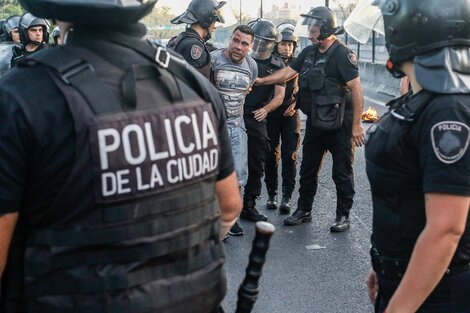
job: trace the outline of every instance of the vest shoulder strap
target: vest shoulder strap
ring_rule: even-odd
[[[121,111],[120,103],[116,97],[100,79],[96,74],[93,66],[75,54],[73,50],[66,46],[61,46],[53,49],[46,49],[30,56],[26,59],[22,66],[33,66],[40,64],[52,70],[52,73],[59,77],[64,84],[69,85],[77,89],[86,100],[95,114],[100,115],[105,113]]]
[[[271,58],[271,64],[278,68],[282,68],[284,64],[284,63],[281,57],[280,57],[275,54],[273,54]]]
[[[408,122],[413,122],[417,120],[422,112],[425,108],[432,100],[437,95],[427,90],[421,90],[420,93],[408,100],[409,95],[406,95],[399,98],[393,103],[389,104],[391,113],[395,118]]]
[[[138,38],[114,32],[112,33],[108,33],[105,38],[110,41],[131,49],[139,53],[156,64],[160,67],[168,71],[190,87],[203,99],[207,102],[214,103],[220,103],[220,95],[211,85],[208,79],[192,67],[181,57],[177,53],[149,41],[144,41]]]

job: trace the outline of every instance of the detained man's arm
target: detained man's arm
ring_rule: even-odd
[[[9,213],[4,215],[0,216],[0,278],[1,278],[6,265],[8,254],[10,244],[12,237],[13,232],[18,218],[18,213]]]
[[[456,250],[459,240],[464,232],[469,211],[470,201],[470,197],[444,194],[429,193],[425,195],[426,203],[426,224],[415,245],[410,261],[403,279],[395,293],[391,299],[387,309],[387,313],[394,313],[398,312],[403,313],[416,311],[430,294],[442,278],[447,269]]]
[[[285,86],[275,85],[274,94],[274,95],[270,102],[263,107],[252,112],[254,115],[255,120],[260,121],[261,121],[266,118],[268,113],[274,110],[281,105],[284,99],[285,95]]]
[[[286,82],[290,80],[298,75],[298,72],[293,69],[289,66],[288,66],[278,70],[272,74],[261,78],[259,76],[256,80],[254,84],[257,85],[269,85]]]
[[[236,221],[238,216],[241,211],[242,207],[242,201],[240,195],[236,173],[235,171],[228,176],[216,182],[216,195],[218,200],[221,213],[221,226],[219,236],[219,238],[223,239],[231,227]]]
[[[362,124],[362,116],[364,107],[363,98],[363,94],[359,76],[357,77],[346,83],[347,87],[350,89],[352,97],[353,114],[352,137],[353,141],[356,146],[362,146],[364,143],[364,130]]]

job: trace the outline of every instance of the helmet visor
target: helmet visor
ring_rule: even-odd
[[[271,54],[276,41],[272,40],[268,40],[261,38],[255,36],[251,53],[250,55],[255,59],[259,60],[263,60],[268,59]]]
[[[321,19],[314,17],[310,15],[302,14],[299,18],[295,27],[294,36],[308,38],[312,38],[312,30],[314,26],[320,27],[323,23]]]
[[[369,39],[373,31],[377,32],[384,35],[384,26],[381,9],[373,4],[379,2],[376,0],[361,0],[356,7],[351,13],[344,23],[344,27],[347,33],[356,40],[363,44],[365,44]]]

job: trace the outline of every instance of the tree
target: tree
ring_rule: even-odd
[[[341,11],[343,16],[343,21],[344,19],[345,21],[352,11],[356,6],[359,1],[360,0],[333,0],[334,2]]]
[[[0,17],[1,19],[5,19],[13,15],[22,15],[24,10],[23,9],[19,3],[18,0],[0,0]]]

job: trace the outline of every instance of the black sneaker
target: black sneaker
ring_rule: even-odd
[[[230,229],[228,232],[229,235],[234,236],[241,236],[245,233],[244,232],[243,228],[239,225],[238,220]]]
[[[292,215],[284,220],[284,224],[289,226],[293,226],[298,225],[302,223],[309,222],[313,221],[312,220],[311,212],[307,212],[300,209],[297,209]]]
[[[290,202],[290,198],[284,197],[283,196],[281,203],[280,207],[279,205],[280,214],[290,214],[291,208]]]
[[[266,209],[271,210],[276,210],[277,208],[278,203],[277,200],[277,195],[269,195],[268,198],[266,205]]]
[[[341,216],[336,218],[334,223],[331,225],[330,230],[332,232],[343,232],[349,229],[350,225],[350,222],[348,217],[344,216]]]
[[[267,221],[268,219],[266,215],[259,213],[257,209],[255,208],[250,208],[246,209],[244,208],[241,213],[240,216],[240,218],[247,220],[253,221],[254,222],[263,221]]]

